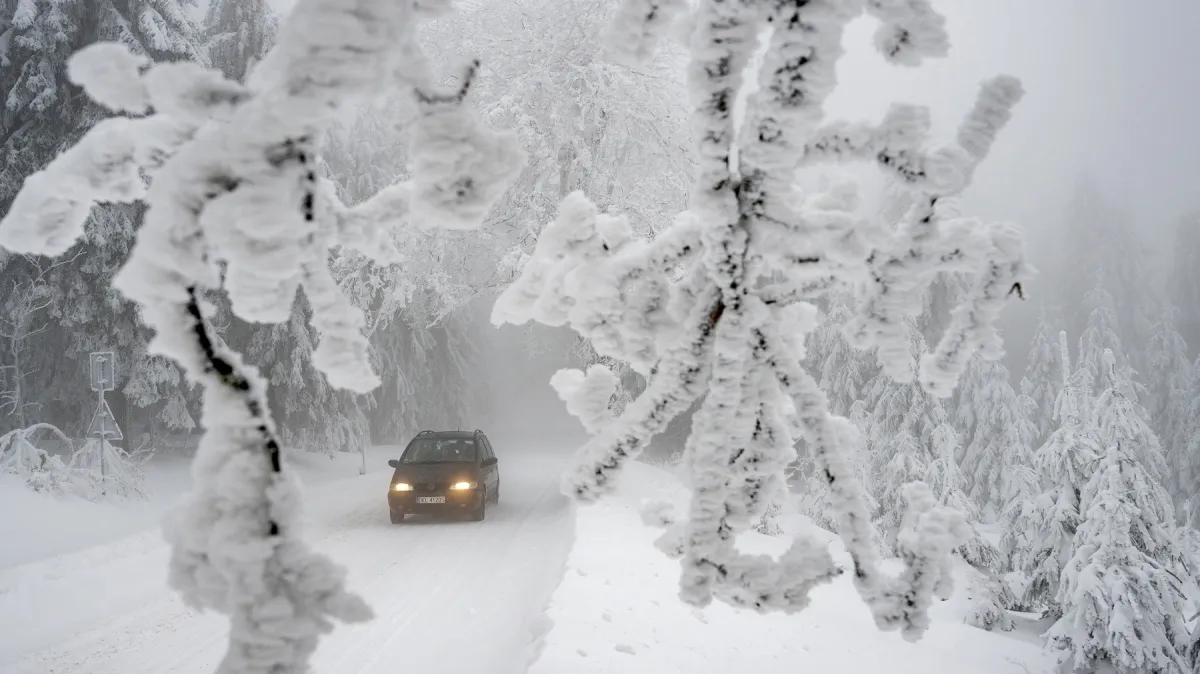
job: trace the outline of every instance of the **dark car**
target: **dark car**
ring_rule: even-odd
[[[475,521],[484,520],[488,503],[499,503],[499,481],[498,462],[489,440],[481,430],[471,431],[422,431],[407,446],[400,459],[389,460],[389,465],[395,469],[388,491],[388,501],[392,523],[401,523],[407,514],[431,514],[436,515],[465,514]]]

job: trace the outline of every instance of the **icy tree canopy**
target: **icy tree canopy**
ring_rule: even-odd
[[[843,447],[848,420],[831,415],[826,397],[801,365],[806,335],[818,326],[813,301],[831,292],[852,292],[858,310],[844,327],[854,346],[876,350],[886,372],[899,381],[916,377],[928,392],[947,397],[971,355],[1000,356],[1000,341],[993,324],[1002,305],[1031,271],[1024,261],[1021,235],[1016,226],[947,218],[940,204],[965,189],[1023,91],[1010,76],[988,80],[949,146],[929,148],[930,114],[922,107],[896,104],[879,123],[824,121],[823,104],[834,88],[844,28],[865,10],[881,23],[875,44],[889,62],[910,67],[948,51],[944,23],[925,0],[816,1],[702,0],[686,20],[692,28],[689,73],[698,169],[689,208],[651,242],[634,236],[624,217],[600,212],[583,193],[570,194],[544,230],[521,276],[495,303],[494,323],[568,325],[592,343],[599,354],[626,362],[648,378],[648,388],[615,419],[598,413],[611,393],[612,376],[596,371],[556,376],[554,385],[593,435],[565,482],[566,492],[586,502],[610,492],[622,467],[677,415],[702,398],[685,451],[692,495],[687,514],[658,511],[655,521],[667,528],[658,546],[682,559],[682,599],[698,606],[716,599],[761,610],[799,611],[808,603],[808,589],[840,573],[825,549],[803,539],[777,561],[743,555],[734,548],[737,534],[753,526],[784,489],[784,471],[797,439],[805,438],[830,489],[838,530],[854,560],[855,583],[882,628],[899,628],[911,639],[923,633],[933,595],[948,590],[948,554],[967,533],[960,513],[937,507],[927,486],[915,482],[902,492],[908,508],[896,545],[906,569],[896,578],[882,574],[872,545],[866,496]],[[855,186],[841,185],[822,193],[800,193],[793,177],[798,168],[851,161],[872,161],[912,193],[912,206],[897,227],[859,216]],[[912,369],[905,321],[921,312],[921,297],[938,272],[969,274],[975,280],[939,343]],[[624,60],[647,56],[685,4],[660,0],[626,0],[610,32],[613,57]],[[758,49],[766,49],[740,127],[733,122],[734,100],[751,85],[742,75]]]

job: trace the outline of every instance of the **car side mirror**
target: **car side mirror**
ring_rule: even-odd
[[[483,466],[490,466],[498,464],[498,459],[495,457],[491,457],[489,458],[485,458],[482,463]]]
[[[393,460],[388,460],[388,465],[393,468],[397,468],[399,465],[399,461],[395,459],[391,459]]]

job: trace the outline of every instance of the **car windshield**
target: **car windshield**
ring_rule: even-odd
[[[473,439],[435,438],[414,440],[403,456],[402,463],[409,464],[421,463],[472,462],[476,459],[476,447]]]

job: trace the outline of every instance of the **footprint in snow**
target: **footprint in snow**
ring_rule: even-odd
[[[619,644],[614,647],[616,651],[632,655],[636,653],[633,647],[627,644]]]

